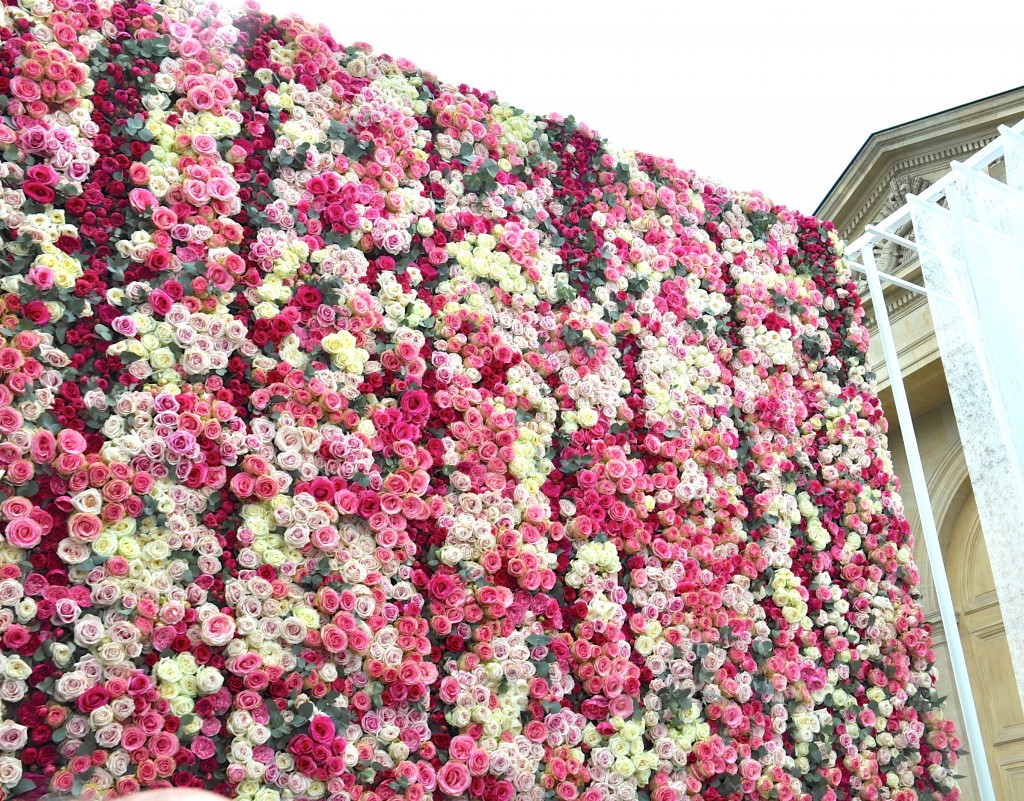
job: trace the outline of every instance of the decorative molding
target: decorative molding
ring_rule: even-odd
[[[998,132],[972,139],[966,142],[947,146],[930,152],[920,153],[901,159],[891,164],[881,178],[870,191],[867,198],[859,207],[852,217],[850,222],[841,232],[843,239],[850,239],[853,232],[859,233],[865,224],[865,220],[880,198],[887,190],[891,190],[894,181],[903,174],[915,168],[919,170],[923,167],[935,167],[937,162],[945,162],[947,166],[950,161],[972,154],[997,138]],[[884,212],[878,219],[884,218]]]

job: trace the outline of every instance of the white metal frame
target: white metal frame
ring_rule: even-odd
[[[929,289],[877,270],[874,254],[874,246],[886,240],[920,252],[920,245],[894,233],[911,221],[911,203],[916,202],[937,203],[945,197],[947,188],[954,184],[958,173],[967,170],[983,172],[1004,154],[1004,137],[1018,137],[1024,134],[1024,120],[1011,128],[999,126],[1001,135],[961,164],[953,161],[949,172],[917,196],[908,195],[906,204],[877,224],[866,226],[864,234],[846,247],[846,258],[851,267],[866,276],[903,440],[939,606],[940,616],[945,632],[975,775],[982,801],[996,801],[977,710],[971,685],[933,511],[913,422],[882,287],[882,281],[928,296]]]

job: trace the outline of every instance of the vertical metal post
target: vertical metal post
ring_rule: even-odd
[[[902,436],[934,583],[942,622],[945,632],[968,743],[972,757],[981,801],[996,801],[979,720],[956,619],[956,615],[943,560],[940,543],[908,400],[873,251],[873,244],[867,243],[860,252],[866,274]]]

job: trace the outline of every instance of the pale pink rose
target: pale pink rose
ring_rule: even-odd
[[[8,720],[0,724],[0,751],[16,751],[24,747],[27,741],[27,728]]]
[[[235,635],[235,621],[227,615],[222,613],[216,613],[202,622],[200,638],[208,645],[219,647],[226,645]]]
[[[94,615],[87,615],[76,622],[75,627],[75,641],[79,644],[85,646],[90,646],[98,644],[103,638],[105,631],[104,627],[99,618]]]
[[[81,614],[81,609],[71,598],[63,598],[56,601],[54,611],[54,617],[63,624],[67,625],[77,620]]]

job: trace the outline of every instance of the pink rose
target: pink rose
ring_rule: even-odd
[[[31,501],[25,498],[14,496],[4,501],[0,508],[4,516],[10,519],[29,516],[34,507]]]
[[[755,780],[759,778],[762,772],[762,767],[760,763],[753,759],[745,759],[740,764],[740,773],[743,778],[749,780]]]
[[[56,793],[66,794],[70,793],[74,785],[75,780],[75,776],[70,770],[60,770],[54,774],[50,780],[50,785]]]
[[[33,81],[20,75],[13,78],[10,82],[10,88],[13,94],[19,99],[26,102],[33,101],[39,99],[41,95],[39,85]]]
[[[470,772],[466,764],[457,760],[449,760],[440,770],[437,777],[440,788],[447,795],[456,796],[460,795],[468,789],[472,779]]]
[[[321,629],[321,639],[325,648],[333,653],[340,653],[346,649],[349,641],[348,635],[339,627],[332,624],[328,624]]]
[[[14,547],[25,549],[33,548],[38,545],[42,537],[42,530],[38,523],[30,518],[25,517],[9,521],[5,529],[5,536],[9,544]]]
[[[266,500],[273,498],[279,493],[279,487],[277,481],[268,476],[261,476],[256,481],[254,489],[255,494],[261,499]]]
[[[201,111],[211,109],[214,105],[214,98],[211,92],[203,86],[195,86],[187,92],[187,98],[189,103],[196,109]]]
[[[233,181],[227,178],[216,178],[207,183],[207,188],[209,196],[217,200],[226,201],[231,199],[238,192],[238,185]]]
[[[217,152],[217,142],[213,137],[205,134],[197,134],[192,136],[192,148],[198,153],[207,155],[211,155]]]
[[[71,429],[62,429],[57,436],[57,444],[60,449],[68,454],[80,454],[84,452],[87,444],[84,437],[78,432]]]
[[[48,164],[39,164],[29,167],[26,171],[26,179],[42,183],[51,186],[55,186],[59,182],[60,178],[56,171]]]
[[[111,324],[111,328],[117,333],[127,337],[133,337],[138,329],[134,319],[128,316],[121,316],[114,319]]]
[[[33,266],[27,271],[26,278],[29,283],[41,290],[47,290],[53,288],[53,273],[51,269],[43,266]]]
[[[179,749],[179,743],[176,737],[172,734],[163,730],[150,739],[148,747],[151,753],[156,756],[168,756],[173,754]]]
[[[147,189],[138,187],[131,190],[129,194],[129,200],[133,208],[139,211],[142,211],[151,206],[155,206],[159,205],[159,201],[153,193]]]
[[[620,695],[609,702],[609,712],[613,715],[627,719],[632,715],[634,707],[634,702],[628,695]]]
[[[16,486],[23,486],[33,478],[35,472],[35,468],[31,461],[23,459],[18,459],[10,464],[7,469],[6,479]]]
[[[101,532],[102,528],[102,523],[99,517],[95,515],[86,513],[74,513],[68,520],[68,527],[69,535],[74,539],[80,542],[91,542],[97,538]]]
[[[349,644],[352,649],[358,653],[365,652],[370,644],[370,637],[363,629],[355,629],[348,633]]]
[[[255,487],[255,479],[247,473],[236,473],[232,478],[230,483],[232,492],[240,498],[248,498],[253,494]]]
[[[183,184],[183,189],[188,200],[195,205],[200,206],[206,203],[209,199],[209,194],[206,182],[194,179],[186,179]]]
[[[468,762],[468,767],[471,774],[475,776],[481,776],[486,773],[490,762],[489,754],[484,750],[480,748],[474,748],[470,756]]]
[[[451,739],[449,746],[449,754],[453,759],[463,761],[468,761],[475,748],[476,744],[475,740],[467,735],[459,735]]]
[[[195,755],[200,759],[208,759],[213,757],[216,753],[216,746],[213,740],[208,737],[200,735],[193,738],[190,744],[190,748]]]
[[[726,708],[722,716],[723,722],[731,729],[735,729],[742,724],[743,714],[741,708],[734,704]]]

